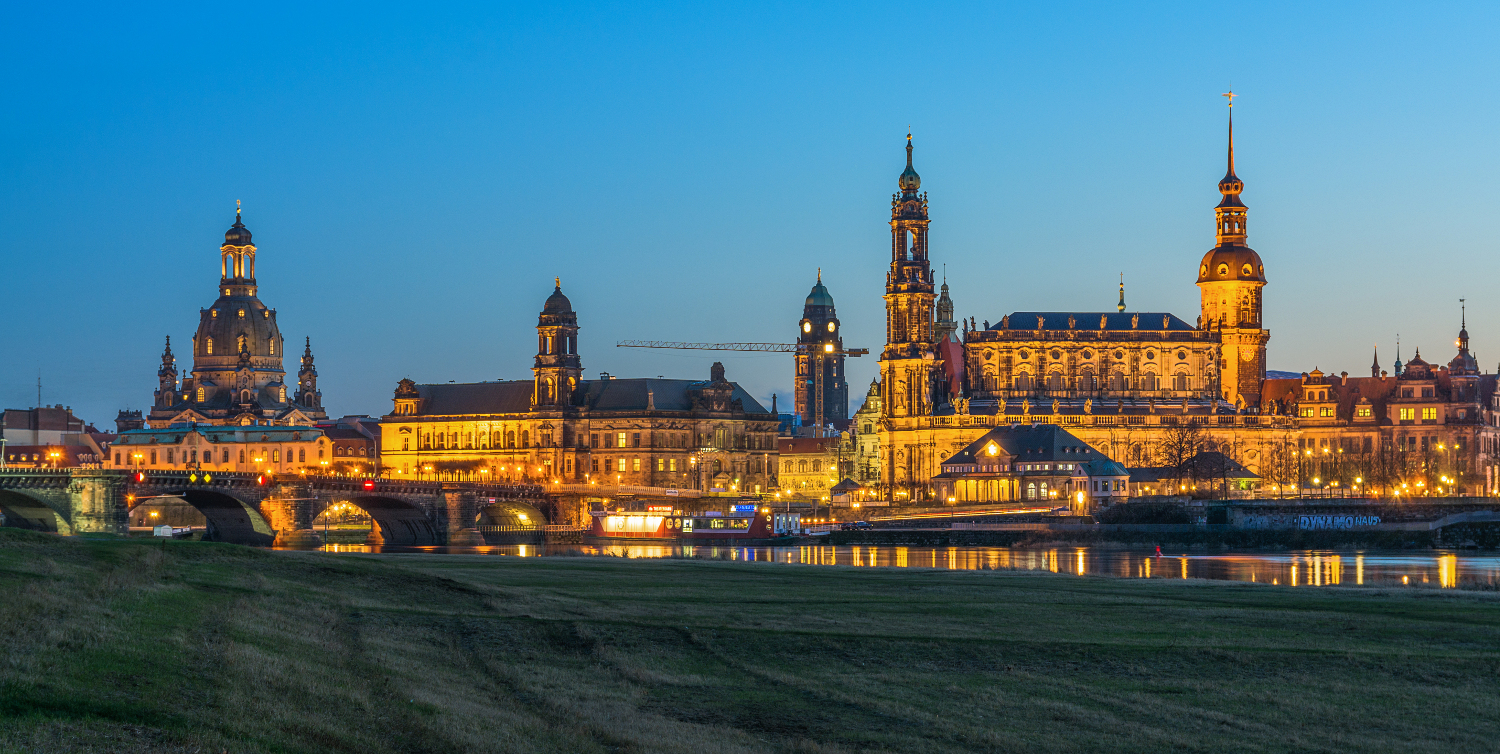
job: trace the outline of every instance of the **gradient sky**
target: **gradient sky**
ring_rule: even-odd
[[[1388,369],[1398,331],[1403,355],[1448,360],[1464,296],[1475,353],[1488,372],[1500,359],[1496,197],[1500,6],[1425,3],[1086,5],[1051,3],[783,5],[490,3],[440,9],[369,2],[331,8],[9,4],[0,33],[0,292],[4,329],[0,405],[31,407],[39,368],[45,404],[64,403],[104,427],[120,408],[149,409],[164,335],[185,355],[200,309],[214,302],[221,240],[239,198],[258,247],[260,297],[277,312],[289,345],[311,335],[329,413],[386,413],[398,378],[434,382],[529,378],[536,314],[558,274],[579,315],[586,375],[706,377],[714,359],[757,397],[791,390],[791,356],[617,349],[618,338],[790,342],[818,266],[836,300],[847,345],[879,349],[883,341],[883,276],[889,260],[889,209],[909,124],[932,216],[931,257],[946,270],[958,314],[996,321],[1011,310],[1112,310],[1121,271],[1131,309],[1170,311],[1191,322],[1198,315],[1197,262],[1214,241],[1213,209],[1224,168],[1224,90],[1236,90],[1237,152],[1252,245],[1264,258],[1271,369],[1367,372],[1374,343]],[[855,406],[877,368],[873,356],[849,362]]]

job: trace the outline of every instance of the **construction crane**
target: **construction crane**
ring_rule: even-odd
[[[816,363],[814,371],[814,413],[816,431],[821,431],[825,423],[824,389],[825,359],[837,356],[859,357],[869,353],[869,349],[859,348],[840,349],[832,343],[785,344],[781,343],[698,343],[665,341],[624,340],[617,342],[616,347],[675,349],[684,350],[709,350],[806,354],[813,357]]]

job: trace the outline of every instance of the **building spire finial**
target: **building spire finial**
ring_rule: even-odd
[[[821,267],[817,267],[817,284],[821,284]]]
[[[1236,96],[1232,90],[1221,95],[1227,99],[1229,108],[1228,129],[1229,136],[1228,141],[1228,175],[1234,175],[1234,156],[1232,115],[1233,99]]]
[[[1119,299],[1117,305],[1117,310],[1120,312],[1124,312],[1126,308],[1123,281],[1123,272],[1120,273],[1119,294]]]
[[[555,283],[555,288],[560,291],[560,276],[556,276],[554,279]]]
[[[1461,306],[1461,329],[1466,330],[1466,298],[1461,298],[1459,299]]]

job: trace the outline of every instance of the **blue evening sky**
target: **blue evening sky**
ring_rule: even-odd
[[[1237,150],[1252,245],[1264,258],[1271,369],[1367,372],[1374,343],[1388,369],[1398,331],[1404,355],[1447,361],[1465,296],[1476,354],[1488,372],[1500,361],[1496,196],[1500,5],[1424,3],[940,4],[392,4],[370,2],[329,7],[10,3],[0,30],[0,313],[4,326],[0,405],[33,406],[38,368],[47,404],[64,403],[104,427],[120,408],[149,408],[164,335],[184,357],[201,308],[215,300],[219,244],[239,198],[258,246],[260,297],[276,310],[289,346],[311,335],[329,412],[385,414],[398,378],[434,382],[529,378],[536,314],[559,274],[583,324],[580,347],[587,374],[705,378],[714,359],[759,398],[791,390],[791,356],[617,349],[618,338],[789,342],[818,266],[836,300],[848,345],[881,348],[889,208],[909,123],[932,216],[932,260],[945,267],[959,314],[989,321],[1015,310],[1111,310],[1124,271],[1130,308],[1197,317],[1196,265],[1213,241],[1213,211],[1224,166],[1224,90],[1236,90]],[[874,356],[850,361],[855,406],[876,370]]]

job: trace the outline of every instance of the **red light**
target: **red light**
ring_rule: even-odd
[[[372,480],[365,480],[363,483],[363,488],[366,490],[371,490],[375,489],[375,482]]]

